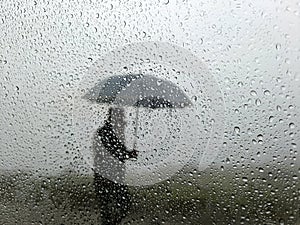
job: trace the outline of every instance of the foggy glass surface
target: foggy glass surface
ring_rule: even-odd
[[[163,79],[174,83],[188,96],[193,106],[180,109],[165,109],[168,102],[163,107],[153,110],[149,107],[139,108],[139,124],[136,124],[136,106],[125,107],[126,124],[124,142],[132,150],[135,142],[139,155],[136,161],[131,160],[126,164],[129,190],[133,205],[121,224],[287,224],[296,225],[300,224],[299,174],[300,66],[300,4],[297,0],[282,1],[260,0],[230,1],[189,0],[105,1],[88,0],[70,1],[11,1],[5,0],[0,2],[0,102],[1,106],[0,163],[0,224],[100,224],[99,203],[94,191],[93,138],[98,127],[104,124],[109,106],[104,104],[96,104],[82,98],[95,84],[112,76],[142,73],[157,77],[159,87]],[[177,160],[165,162],[159,169],[150,166],[168,158],[175,148],[178,153]],[[148,176],[140,177],[142,172]]]

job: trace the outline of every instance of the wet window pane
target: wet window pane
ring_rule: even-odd
[[[0,91],[1,95],[0,176],[0,224],[205,224],[265,224],[296,225],[300,223],[299,176],[299,120],[300,95],[299,66],[300,6],[298,1],[200,1],[196,0],[102,1],[19,1],[13,0],[0,2]]]

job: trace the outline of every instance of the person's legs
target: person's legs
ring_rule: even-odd
[[[111,193],[108,187],[107,179],[104,178],[100,175],[95,173],[94,176],[94,184],[96,200],[98,207],[100,210],[100,219],[102,222],[101,224],[105,225],[109,225],[113,224],[111,220],[112,220],[111,205],[110,203],[112,202],[113,196],[111,196]]]
[[[120,208],[120,221],[127,216],[131,207],[132,201],[131,195],[127,186],[125,185],[120,185],[119,189],[119,193],[117,197],[117,201]]]
[[[101,220],[103,225],[117,225],[121,223],[122,219],[126,217],[128,213],[131,206],[131,196],[128,189],[127,185],[118,184],[100,176],[99,174],[95,174],[94,179],[95,189],[97,201],[99,205],[100,211]]]

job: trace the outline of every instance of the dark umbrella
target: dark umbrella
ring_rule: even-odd
[[[82,97],[97,103],[103,103],[112,104],[120,107],[129,106],[136,107],[136,118],[135,137],[134,148],[136,145],[138,116],[140,107],[144,107],[153,109],[162,108],[184,108],[192,105],[192,103],[183,91],[175,84],[169,81],[165,80],[149,75],[136,74],[132,75],[118,76],[113,76],[99,83],[91,89]]]

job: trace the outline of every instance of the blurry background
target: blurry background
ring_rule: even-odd
[[[1,170],[15,169],[59,171],[70,163],[77,153],[72,151],[70,132],[72,121],[72,107],[74,90],[95,60],[117,47],[133,42],[148,41],[165,41],[185,47],[203,60],[217,80],[225,96],[227,111],[226,122],[228,126],[220,160],[232,155],[234,160],[240,160],[242,156],[250,163],[252,158],[271,162],[276,154],[283,160],[286,155],[288,158],[297,157],[288,150],[299,140],[297,132],[297,110],[299,87],[299,36],[300,32],[299,13],[299,4],[295,1],[282,2],[278,1],[225,1],[149,1],[144,3],[136,1],[112,1],[106,3],[97,1],[8,1],[1,4],[1,101]],[[262,135],[262,144],[258,144],[258,135]],[[259,159],[256,152],[262,153]],[[290,136],[291,131],[295,136]]]

